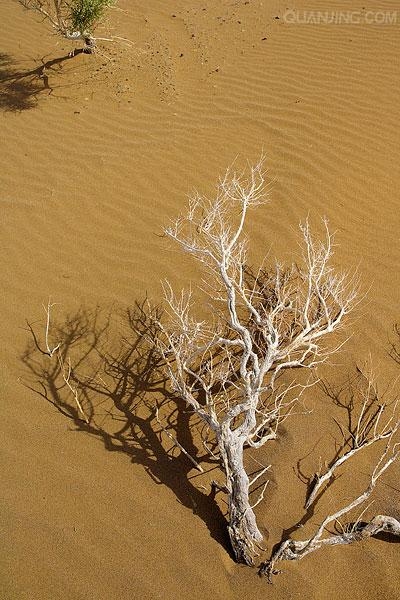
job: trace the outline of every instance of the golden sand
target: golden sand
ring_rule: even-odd
[[[95,373],[101,352],[124,357],[134,336],[125,311],[146,296],[159,299],[163,277],[182,287],[196,275],[191,262],[172,250],[160,234],[164,225],[181,210],[192,187],[209,192],[217,178],[234,159],[254,161],[265,150],[272,187],[270,204],[251,214],[249,222],[254,260],[267,253],[289,262],[297,248],[297,223],[309,214],[314,224],[324,214],[337,234],[336,265],[359,269],[366,296],[349,327],[353,336],[336,360],[338,364],[319,373],[334,382],[371,355],[384,385],[398,375],[398,366],[389,357],[393,325],[399,318],[400,157],[399,152],[400,12],[395,23],[289,24],[283,18],[287,5],[279,1],[185,0],[119,0],[103,30],[132,40],[132,45],[105,44],[97,55],[66,58],[72,46],[54,36],[45,24],[14,2],[1,2],[0,108],[2,245],[1,292],[1,467],[3,472],[1,501],[2,557],[0,564],[0,597],[5,600],[245,599],[340,598],[393,600],[399,596],[399,557],[397,544],[375,539],[359,545],[327,549],[296,563],[283,565],[284,573],[269,587],[250,569],[235,565],[228,551],[222,513],[203,488],[204,481],[176,450],[167,455],[151,431],[148,404],[157,392],[142,389],[143,373],[139,368],[122,392],[115,371]],[[297,459],[309,477],[335,451],[334,438],[339,433],[330,415],[342,415],[317,387],[306,400],[313,412],[286,423],[283,439],[257,455],[274,466],[266,501],[257,508],[260,524],[268,530],[267,555],[284,531],[302,520],[305,488],[296,471]],[[46,391],[52,374],[46,357],[26,351],[31,339],[27,319],[43,341],[44,314],[40,305],[50,297],[55,301],[53,339],[75,330],[70,351],[71,362],[94,383],[88,393],[94,405],[94,425],[86,427],[65,416],[47,400],[68,400],[67,389]],[[372,511],[399,515],[398,465],[382,479]],[[336,500],[331,488],[300,535],[313,530]],[[358,493],[369,476],[367,456],[355,463],[350,483]],[[396,11],[397,2],[364,0],[364,10]],[[339,0],[330,10],[348,11],[348,2]],[[315,0],[312,9],[326,11],[326,1]],[[108,394],[100,393],[99,377],[107,382]],[[93,331],[104,326],[104,331],[94,342]],[[302,0],[295,9],[310,9]],[[38,77],[44,62],[46,78]]]

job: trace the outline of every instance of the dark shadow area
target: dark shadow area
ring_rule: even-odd
[[[18,112],[31,109],[37,106],[39,96],[43,94],[51,94],[54,89],[50,82],[50,77],[52,73],[59,73],[62,68],[63,63],[74,56],[83,52],[82,48],[75,51],[73,56],[69,54],[49,60],[45,60],[46,56],[40,59],[40,65],[35,68],[27,70],[19,70],[11,56],[0,52],[0,110]]]
[[[51,320],[50,337],[54,344],[61,343],[59,351],[50,357],[45,349],[44,326],[28,325],[29,341],[21,359],[26,369],[23,381],[26,386],[52,405],[73,423],[75,431],[83,432],[101,441],[107,451],[125,453],[133,463],[141,464],[155,483],[170,488],[180,503],[202,519],[215,539],[230,553],[230,547],[225,518],[214,499],[215,491],[201,491],[201,477],[205,484],[209,483],[208,473],[219,469],[219,462],[206,451],[200,452],[200,426],[195,417],[168,388],[160,357],[151,341],[155,334],[154,320],[146,311],[147,304],[143,301],[123,314],[105,313],[100,308],[90,309],[81,308],[76,314],[68,316],[61,324]],[[65,365],[71,365],[69,382],[77,392],[88,421],[84,419],[65,380]],[[165,432],[166,431],[208,472],[203,476]]]

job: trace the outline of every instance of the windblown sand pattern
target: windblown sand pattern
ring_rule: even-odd
[[[337,233],[337,265],[358,269],[366,295],[351,324],[352,337],[337,359],[338,369],[329,366],[320,373],[334,382],[371,354],[384,385],[399,375],[398,367],[389,356],[393,325],[399,319],[399,183],[400,62],[398,58],[400,19],[390,24],[290,24],[285,21],[286,4],[279,1],[185,0],[120,0],[103,29],[133,42],[104,45],[98,55],[67,58],[71,46],[53,36],[45,24],[14,2],[1,2],[2,44],[0,55],[1,226],[2,234],[1,304],[2,466],[1,520],[3,530],[0,595],[3,600],[63,600],[253,598],[398,598],[399,557],[397,544],[374,539],[363,545],[327,550],[293,565],[269,588],[250,570],[235,565],[228,553],[221,513],[202,486],[208,481],[172,449],[169,458],[150,436],[146,393],[137,389],[102,396],[94,384],[89,394],[96,407],[95,427],[80,427],[45,400],[42,384],[47,358],[24,352],[31,337],[26,320],[43,340],[44,315],[41,306],[50,296],[55,303],[54,318],[63,330],[76,326],[78,332],[70,358],[85,376],[93,378],[97,356],[92,328],[105,326],[97,350],[123,354],[133,337],[124,311],[147,296],[158,299],[164,277],[180,287],[197,277],[193,265],[162,237],[162,228],[184,208],[187,194],[194,188],[211,194],[215,180],[234,161],[256,160],[263,150],[268,158],[271,203],[249,217],[255,261],[267,253],[289,263],[298,249],[297,223],[309,216],[318,229],[320,217],[326,216]],[[296,460],[307,455],[302,465],[309,475],[334,449],[335,425],[329,417],[331,403],[317,387],[306,403],[313,412],[287,424],[284,440],[257,457],[273,464],[273,478],[264,504],[257,507],[261,523],[269,530],[268,549],[280,540],[283,531],[302,519],[305,486],[295,474]],[[385,478],[371,510],[399,515],[399,469],[395,467]],[[116,439],[112,435],[122,427],[123,412],[114,409],[118,397],[130,407],[141,401],[138,420]],[[353,483],[360,492],[369,475],[368,456],[354,463]],[[396,1],[365,1],[363,11],[397,11]],[[335,497],[329,491],[306,527],[311,531]],[[295,11],[327,11],[325,0],[296,3]],[[348,11],[348,3],[341,0],[327,10]]]

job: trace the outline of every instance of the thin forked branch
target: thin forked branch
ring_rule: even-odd
[[[347,408],[350,413],[354,413],[356,403],[360,405],[359,411],[354,427],[349,423],[346,434],[345,426],[339,425],[349,447],[347,451],[339,454],[324,473],[314,475],[313,482],[305,507],[307,509],[312,505],[323,486],[334,476],[337,469],[361,451],[380,441],[391,437],[400,428],[400,420],[398,414],[398,402],[394,401],[389,405],[379,400],[378,391],[372,373],[364,374],[363,370],[357,369],[366,384],[362,390],[358,384],[357,391],[351,390],[351,397],[350,404]]]
[[[398,458],[400,453],[400,443],[392,444],[392,434],[374,469],[367,487],[360,495],[348,504],[324,519],[312,537],[303,541],[297,541],[290,539],[284,541],[274,553],[270,560],[263,564],[260,569],[260,575],[265,575],[271,583],[272,576],[281,572],[276,569],[276,564],[284,560],[299,560],[311,553],[325,546],[348,544],[363,540],[380,532],[387,532],[400,537],[400,522],[392,517],[384,515],[378,515],[366,523],[361,523],[360,518],[356,520],[355,524],[346,528],[339,534],[332,534],[327,537],[323,537],[325,531],[330,524],[337,522],[344,516],[365,502],[371,495],[374,490],[379,479]]]

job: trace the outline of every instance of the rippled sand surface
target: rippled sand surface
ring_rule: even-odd
[[[216,473],[201,475],[161,436],[151,410],[162,386],[150,379],[136,332],[143,324],[138,306],[146,296],[159,300],[164,277],[181,287],[196,278],[197,270],[162,238],[162,227],[182,210],[193,187],[210,194],[218,177],[236,158],[240,165],[266,154],[271,202],[250,215],[251,256],[257,261],[265,254],[289,263],[298,251],[298,222],[309,216],[317,230],[324,215],[337,235],[336,265],[358,269],[366,295],[348,326],[351,337],[345,348],[320,374],[335,386],[372,355],[382,391],[400,372],[389,355],[394,323],[399,320],[399,186],[400,63],[398,56],[400,17],[387,24],[366,23],[365,11],[398,11],[395,1],[365,2],[358,24],[287,23],[287,6],[280,1],[234,0],[120,0],[101,31],[132,40],[104,45],[96,55],[67,57],[72,46],[54,36],[45,24],[14,2],[1,2],[2,43],[0,55],[1,233],[1,461],[3,476],[0,519],[3,532],[0,595],[3,600],[219,599],[292,598],[398,598],[399,545],[378,539],[348,547],[326,549],[295,564],[285,564],[273,587],[258,579],[256,571],[236,565],[229,554],[223,520],[224,502],[208,498],[207,483]],[[318,386],[308,395],[306,409],[313,412],[286,421],[282,439],[259,453],[257,459],[273,465],[266,501],[257,508],[261,525],[268,531],[267,555],[286,531],[302,520],[305,489],[300,473],[310,476],[322,462],[331,458],[341,437],[331,415],[346,418]],[[93,414],[89,427],[74,417],[70,392],[57,375],[57,365],[34,348],[31,330],[42,348],[45,319],[42,305],[54,301],[51,342],[63,341],[71,362],[85,385],[79,392]],[[363,488],[368,478],[370,455],[354,463],[350,477],[339,480],[337,496],[332,486],[297,537],[313,531],[326,510]],[[384,476],[369,513],[386,512],[399,517],[398,466]],[[188,415],[172,420],[184,436]],[[347,11],[348,3],[339,1],[328,10]],[[315,0],[312,10],[327,11],[326,2]],[[311,9],[302,0],[294,9],[300,13]]]

